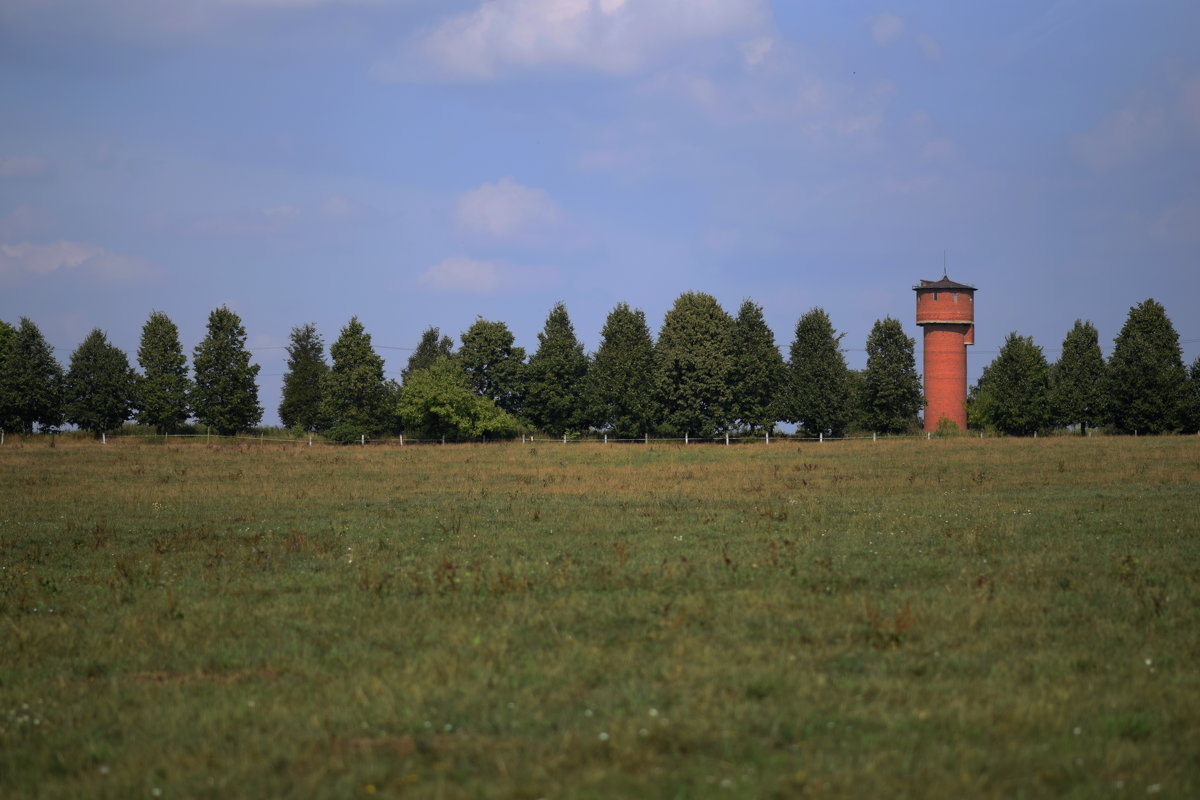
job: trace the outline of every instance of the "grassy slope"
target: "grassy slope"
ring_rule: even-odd
[[[36,797],[367,795],[531,797],[851,795],[874,796],[1106,796],[1158,786],[1168,797],[1200,795],[1200,537],[1200,440],[1192,439],[964,440],[717,446],[561,445],[311,449],[301,445],[7,444],[0,451],[0,792]]]

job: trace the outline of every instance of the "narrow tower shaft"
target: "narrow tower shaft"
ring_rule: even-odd
[[[922,280],[915,288],[917,305],[917,324],[923,328],[924,391],[927,401],[924,417],[924,430],[934,432],[943,418],[950,420],[961,430],[966,430],[967,361],[966,346],[974,343],[974,287],[957,283],[944,277],[937,281]]]

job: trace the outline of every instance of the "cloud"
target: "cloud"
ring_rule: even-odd
[[[767,0],[526,0],[486,0],[473,11],[454,16],[402,44],[400,56],[378,63],[372,72],[378,80],[391,81],[437,78],[484,81],[513,71],[553,67],[570,67],[612,74],[632,74],[671,49],[708,40],[760,30],[770,17]]]
[[[6,215],[0,218],[0,240],[5,240],[30,237],[45,233],[50,227],[49,217],[43,210],[28,204],[23,204],[18,206]]]
[[[417,284],[437,292],[483,294],[519,291],[556,285],[559,281],[557,271],[550,268],[528,267],[510,264],[502,261],[485,261],[463,256],[455,256],[446,259],[433,266],[417,277]]]
[[[932,36],[926,33],[920,33],[917,37],[918,46],[924,58],[931,63],[940,63],[943,59],[943,52],[940,43]]]
[[[0,277],[11,284],[48,276],[61,272],[70,272],[116,282],[143,280],[155,277],[159,271],[151,264],[141,259],[120,255],[93,244],[60,240],[49,244],[34,244],[27,242],[16,244],[0,244]]]
[[[562,212],[545,191],[519,184],[509,176],[495,183],[486,183],[463,194],[457,203],[457,218],[460,225],[470,232],[503,239],[536,237],[553,229],[562,219]]]
[[[1075,137],[1071,144],[1074,154],[1085,164],[1093,169],[1102,170],[1139,161],[1149,153],[1160,148],[1169,136],[1170,128],[1167,116],[1159,106],[1143,102],[1120,109],[1110,114],[1093,129]]]
[[[889,44],[899,38],[905,30],[905,23],[898,17],[888,12],[881,12],[874,17],[871,26],[871,32],[874,39],[878,44],[883,45]]]
[[[45,173],[48,169],[48,163],[43,157],[32,155],[20,155],[16,156],[0,157],[0,178],[15,178],[36,176]]]

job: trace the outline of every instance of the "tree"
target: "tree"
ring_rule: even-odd
[[[1081,435],[1102,420],[1105,406],[1105,364],[1098,342],[1098,332],[1090,321],[1077,320],[1064,339],[1060,358],[1050,369],[1050,402],[1054,423],[1060,425],[1077,425]]]
[[[462,345],[458,354],[457,361],[467,377],[471,388],[478,394],[492,400],[501,408],[515,416],[522,411],[525,350],[514,345],[514,336],[504,322],[483,320],[480,316],[461,337]]]
[[[0,375],[0,408],[4,419],[15,431],[29,433],[36,427],[41,430],[54,429],[63,423],[62,396],[63,370],[53,355],[53,349],[46,341],[37,326],[28,318],[22,317],[16,330],[3,336],[8,340],[3,359],[3,371]]]
[[[16,329],[10,324],[0,319],[0,431],[13,431],[21,429],[21,423],[16,414],[16,409],[9,406],[9,401],[7,395],[3,390],[6,358],[12,342],[16,336]]]
[[[406,366],[402,371],[401,380],[407,380],[410,374],[433,365],[438,360],[450,357],[453,353],[453,340],[447,336],[440,336],[439,328],[431,326],[424,331],[418,345],[410,356]]]
[[[322,416],[332,432],[337,432],[341,438],[352,438],[379,433],[389,428],[389,391],[384,376],[384,361],[373,349],[370,336],[356,317],[352,317],[330,349],[332,366],[323,379]]]
[[[735,419],[752,430],[763,429],[769,431],[774,428],[778,406],[778,396],[786,376],[785,364],[775,341],[774,335],[765,321],[761,307],[747,299],[742,303],[732,329],[733,363],[730,379],[733,403],[732,414]]]
[[[64,380],[64,407],[66,420],[82,429],[97,435],[119,427],[132,416],[137,379],[124,352],[110,343],[102,331],[94,329],[71,356],[70,365]]]
[[[278,410],[281,422],[285,427],[308,431],[320,430],[324,427],[322,415],[323,387],[329,368],[325,360],[323,339],[312,322],[292,329],[288,347],[288,370],[283,379],[282,396]]]
[[[180,342],[178,328],[165,313],[153,311],[143,327],[137,359],[143,373],[137,380],[135,402],[137,423],[154,427],[158,434],[168,434],[177,431],[190,416],[189,397],[191,386],[187,372],[186,359]]]
[[[569,431],[576,431],[587,426],[586,392],[585,386],[589,364],[582,345],[577,339],[565,305],[560,302],[553,307],[546,320],[543,332],[538,334],[539,347],[526,365],[524,387],[524,406],[526,417],[539,429],[552,435],[559,436]]]
[[[600,429],[610,431],[618,437],[629,438],[643,435],[657,424],[658,412],[653,381],[647,379],[654,373],[654,346],[644,313],[630,308],[627,303],[620,303],[609,313],[601,333],[601,343],[593,359],[588,375],[588,393],[591,423]]]
[[[782,417],[788,421],[800,425],[803,433],[814,437],[818,435],[840,436],[844,434],[850,419],[847,367],[839,345],[842,336],[836,333],[826,312],[820,308],[814,308],[799,319],[790,352],[788,367],[789,379],[783,399]]]
[[[1049,368],[1041,347],[1037,346],[1031,337],[1019,336],[1014,332],[1009,334],[995,360],[984,369],[972,402],[979,406],[976,410],[975,420],[1008,435],[1030,435],[1049,427],[1052,418],[1050,405]]]
[[[431,366],[413,372],[400,390],[396,413],[406,431],[416,435],[473,439],[483,436],[508,436],[516,429],[517,420],[497,406],[493,401],[474,392],[459,365],[449,358],[436,360]]]
[[[691,292],[681,295],[666,314],[655,351],[655,381],[665,429],[674,433],[707,436],[729,429],[734,418],[731,380],[734,364],[733,337],[733,320],[712,295]]]
[[[252,427],[261,420],[263,409],[258,402],[258,390],[255,380],[260,367],[250,363],[250,355],[246,347],[246,333],[239,316],[223,305],[212,311],[208,319],[206,336],[196,347],[193,354],[194,384],[192,404],[197,420],[202,424],[210,426],[222,435],[232,435]]]
[[[863,393],[864,422],[867,428],[884,433],[902,433],[913,429],[924,400],[914,357],[915,340],[906,335],[900,322],[892,317],[875,321],[866,343],[867,363]]]
[[[1184,384],[1186,378],[1178,336],[1162,305],[1150,298],[1131,309],[1125,323],[1117,337],[1107,370],[1107,392],[1109,403],[1108,421],[1118,431],[1156,434],[1176,430],[1181,426],[1184,400]]]
[[[1190,366],[1185,397],[1185,430],[1189,433],[1195,433],[1200,431],[1200,357],[1197,357]]]

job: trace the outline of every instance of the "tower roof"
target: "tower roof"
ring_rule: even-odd
[[[914,291],[927,290],[937,290],[941,289],[950,290],[954,290],[977,291],[976,287],[964,284],[958,283],[949,279],[944,275],[942,279],[931,281],[922,279],[919,284],[913,287]]]

